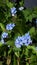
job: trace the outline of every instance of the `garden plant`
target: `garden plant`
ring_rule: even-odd
[[[0,65],[37,65],[37,7],[35,7],[32,9],[31,9],[24,7],[24,0],[14,0],[16,1],[8,0],[0,0]]]

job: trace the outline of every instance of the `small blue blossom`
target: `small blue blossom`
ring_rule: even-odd
[[[16,8],[14,7],[12,8],[11,9],[11,13],[14,13],[16,10]]]
[[[29,39],[29,41],[32,45],[32,39]]]
[[[19,38],[17,38],[15,42],[21,45],[22,45],[22,40],[19,36]]]
[[[12,30],[15,26],[14,22],[13,24],[11,23],[6,25],[6,30]]]
[[[26,37],[30,36],[29,35],[29,32],[25,34]]]
[[[32,41],[29,32],[25,34],[25,37],[26,37],[26,43],[24,42],[25,43],[25,45],[28,45],[33,42]],[[24,41],[25,41],[25,40]]]
[[[13,22],[12,27],[15,27],[15,24]]]
[[[31,43],[32,43],[32,40],[30,39],[25,41],[28,41],[24,44],[27,46]]]
[[[30,44],[26,43],[24,44],[27,46]]]
[[[18,37],[15,41],[15,45],[17,48],[21,47],[22,43],[22,37],[18,36]]]
[[[18,49],[19,48],[22,46],[19,44],[15,43],[15,45]]]
[[[8,37],[8,33],[7,32],[3,32],[1,37],[3,38],[7,38]]]
[[[15,7],[14,7],[12,8],[11,9],[11,13],[13,17],[16,13],[17,12]]]
[[[22,37],[20,36],[18,36],[18,41],[22,41]]]

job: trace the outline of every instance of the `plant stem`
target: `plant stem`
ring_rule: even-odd
[[[17,65],[20,65],[19,60],[19,56],[17,59]]]
[[[20,65],[20,62],[19,51],[18,52],[17,63],[17,65]]]

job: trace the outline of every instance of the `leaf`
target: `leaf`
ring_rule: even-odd
[[[20,33],[16,33],[14,39],[15,40],[19,35],[20,37]]]
[[[33,36],[35,33],[35,28],[33,26],[29,31],[31,36]]]
[[[30,49],[35,50],[35,46],[27,46],[27,49]]]
[[[3,45],[0,41],[0,47]]]
[[[6,0],[5,2],[8,7],[11,8],[13,7],[13,3],[9,2],[9,0]]]
[[[13,47],[14,45],[14,41],[12,40],[8,41],[6,43],[11,46]]]
[[[12,48],[10,48],[8,52],[8,54],[11,54],[12,50]]]
[[[4,30],[5,32],[5,28],[3,24],[1,23],[0,22],[0,26],[3,32]]]

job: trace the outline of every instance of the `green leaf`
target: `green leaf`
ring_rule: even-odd
[[[0,26],[3,32],[4,30],[5,32],[5,28],[3,24],[1,23],[0,22]]]
[[[8,52],[8,54],[11,54],[12,50],[12,48],[10,48]]]
[[[8,41],[6,43],[11,46],[13,47],[14,45],[14,41],[12,40]]]
[[[19,35],[20,37],[20,33],[16,33],[14,39],[15,40]]]
[[[0,47],[3,45],[0,41]]]
[[[35,33],[35,28],[33,26],[29,31],[31,36],[33,36]]]

